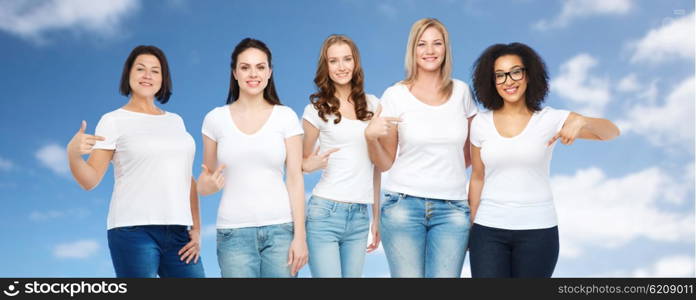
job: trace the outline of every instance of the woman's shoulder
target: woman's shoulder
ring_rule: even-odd
[[[298,119],[297,114],[291,107],[283,105],[274,105],[274,109],[278,112],[278,114],[284,117]]]

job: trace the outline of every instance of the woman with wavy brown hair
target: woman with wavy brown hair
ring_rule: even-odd
[[[314,81],[318,91],[310,96],[311,103],[306,106],[303,116],[304,141],[302,170],[307,173],[323,169],[322,177],[315,187],[309,200],[306,225],[310,268],[313,277],[361,277],[369,230],[372,230],[372,243],[367,246],[367,253],[377,249],[380,241],[379,230],[379,205],[380,173],[376,171],[369,157],[364,132],[377,104],[377,98],[364,92],[363,86],[364,76],[357,47],[351,39],[342,35],[331,35],[323,42]],[[374,221],[370,229],[368,204],[372,204]],[[319,148],[314,146],[319,139]]]

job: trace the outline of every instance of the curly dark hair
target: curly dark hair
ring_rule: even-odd
[[[334,84],[329,75],[327,52],[329,47],[335,44],[347,44],[351,49],[352,55],[355,62],[351,82],[351,92],[349,98],[353,100],[356,116],[358,120],[365,121],[370,120],[374,114],[367,109],[367,101],[364,89],[364,74],[360,62],[360,55],[356,45],[348,36],[334,34],[328,37],[323,43],[321,49],[314,81],[317,91],[309,96],[311,103],[318,112],[320,118],[328,123],[327,115],[335,115],[334,124],[338,124],[341,121],[342,117],[339,111],[340,103],[339,99],[334,95],[336,90]]]
[[[526,45],[521,43],[511,43],[509,44],[496,44],[489,47],[481,54],[474,64],[472,78],[475,101],[479,103],[489,110],[496,110],[502,108],[504,102],[502,98],[498,93],[496,88],[494,66],[496,60],[500,57],[506,55],[515,55],[521,58],[525,69],[525,75],[527,79],[527,88],[525,92],[525,100],[527,108],[533,111],[537,111],[541,110],[541,105],[549,91],[548,76],[545,64],[543,60],[533,49]]]

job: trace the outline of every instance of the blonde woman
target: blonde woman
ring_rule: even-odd
[[[452,56],[448,33],[444,25],[437,19],[420,19],[412,25],[405,56],[406,78],[387,89],[381,99],[380,107],[365,132],[371,158],[379,170],[390,172],[384,187],[386,191],[381,210],[381,234],[392,277],[460,277],[468,241],[470,211],[466,193],[467,183],[466,169],[468,160],[468,127],[470,121],[477,111],[468,86],[463,82],[452,78]]]
[[[309,249],[309,265],[313,277],[361,277],[369,231],[372,231],[372,242],[367,248],[367,252],[373,252],[379,245],[379,196],[380,172],[375,170],[368,154],[364,132],[377,104],[376,96],[365,94],[363,87],[364,77],[357,47],[351,39],[342,35],[331,35],[323,42],[314,81],[318,91],[310,96],[311,103],[306,106],[303,116],[304,141],[303,154],[303,170],[309,173],[323,168],[322,177],[314,188],[308,203],[307,222],[307,237]],[[367,205],[372,205],[374,220],[371,227]],[[319,147],[314,149],[318,139]]]

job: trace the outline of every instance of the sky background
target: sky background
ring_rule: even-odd
[[[470,83],[472,64],[485,48],[495,43],[526,42],[545,59],[552,82],[546,105],[612,120],[622,129],[622,136],[610,142],[577,141],[571,146],[557,145],[551,168],[552,183],[559,220],[561,250],[554,277],[695,277],[694,158],[694,0],[595,0],[573,1],[521,0],[491,1],[476,0],[243,1],[116,1],[64,0],[22,1],[0,0],[0,187],[0,241],[0,277],[114,277],[106,237],[106,217],[113,184],[113,171],[111,167],[98,187],[88,192],[81,189],[70,176],[64,149],[84,118],[91,134],[101,115],[125,104],[127,99],[117,92],[123,63],[132,48],[141,44],[154,44],[166,52],[172,73],[173,96],[163,109],[180,114],[198,146],[193,173],[198,176],[202,159],[201,124],[206,112],[224,104],[228,92],[230,52],[244,36],[263,40],[272,49],[275,81],[281,100],[300,115],[314,89],[313,78],[321,42],[332,33],[350,35],[361,51],[367,93],[378,95],[404,76],[403,58],[411,24],[422,17],[437,17],[449,29],[454,60],[454,77]],[[215,220],[220,193],[201,198],[202,224],[202,259],[208,277],[220,277],[215,248]],[[364,277],[386,277],[390,272],[382,249],[367,256]],[[308,194],[320,176],[318,172],[304,177]],[[470,276],[468,259],[461,274]],[[310,276],[306,266],[299,276]]]

